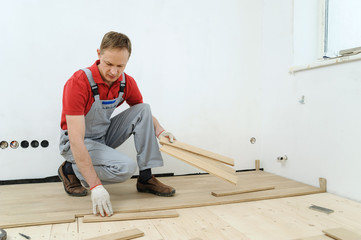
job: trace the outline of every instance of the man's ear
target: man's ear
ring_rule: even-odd
[[[100,59],[100,51],[101,50],[97,49],[98,58]]]

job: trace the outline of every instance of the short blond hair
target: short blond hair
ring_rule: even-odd
[[[103,38],[100,47],[100,51],[101,55],[103,53],[105,49],[109,49],[114,48],[122,49],[124,48],[128,50],[129,54],[130,57],[131,53],[131,49],[132,51],[131,43],[130,39],[124,34],[112,31],[106,33]]]

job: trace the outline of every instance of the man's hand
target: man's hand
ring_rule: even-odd
[[[160,139],[160,137],[165,137],[169,139],[169,142],[173,143],[174,141],[175,140],[176,140],[175,136],[171,133],[164,130],[158,135],[158,139]]]
[[[111,216],[113,213],[112,206],[111,206],[109,193],[107,191],[103,186],[104,185],[98,185],[92,188],[91,189],[91,195],[93,206],[93,212],[95,216],[98,212],[99,212],[101,216]],[[105,211],[105,215],[104,213]]]

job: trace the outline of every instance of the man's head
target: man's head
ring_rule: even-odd
[[[100,47],[100,53],[103,54],[105,49],[127,49],[129,53],[129,57],[130,57],[132,48],[131,47],[131,42],[129,38],[124,34],[112,31],[107,33],[106,33],[103,38]]]
[[[109,86],[118,79],[123,72],[129,59],[131,52],[131,43],[129,38],[125,34],[114,32],[107,32],[104,36],[99,49],[97,49],[98,56],[100,61],[98,68],[103,79]]]

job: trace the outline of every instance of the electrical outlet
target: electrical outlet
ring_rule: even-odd
[[[287,160],[288,159],[287,155],[283,155],[285,156],[281,156],[277,157],[277,159],[279,162],[283,162]]]

